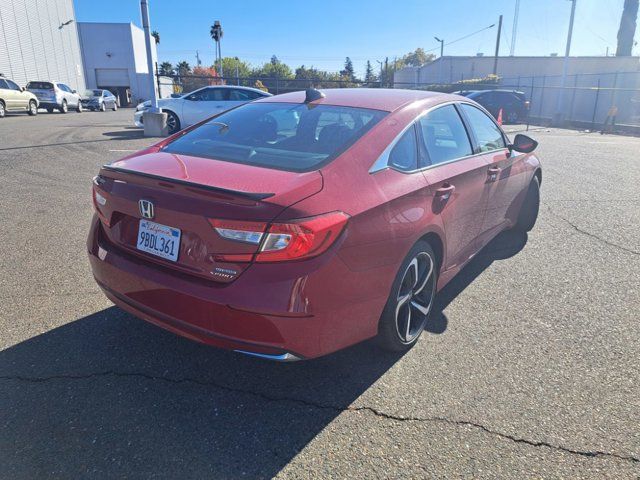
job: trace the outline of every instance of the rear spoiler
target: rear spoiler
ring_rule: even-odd
[[[274,193],[255,193],[233,190],[191,182],[183,180],[161,176],[114,166],[106,164],[101,167],[105,170],[135,175],[158,180],[166,181],[182,185],[224,194],[239,196],[245,198],[255,201],[260,201],[275,195]]]

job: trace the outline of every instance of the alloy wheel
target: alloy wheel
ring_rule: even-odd
[[[414,257],[405,270],[396,298],[395,321],[397,334],[402,343],[409,344],[419,336],[425,325],[434,300],[435,292],[434,259],[426,252],[420,252]]]
[[[177,130],[177,120],[174,114],[169,114],[167,118],[167,125],[169,133],[175,133]]]
[[[0,104],[0,118],[4,117],[5,115],[5,108],[3,103],[1,101]]]

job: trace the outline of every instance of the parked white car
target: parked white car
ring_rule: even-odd
[[[26,90],[34,94],[39,99],[39,108],[45,108],[50,114],[55,109],[62,113],[67,113],[68,109],[73,109],[78,112],[82,112],[83,108],[81,101],[81,96],[74,90],[65,84],[60,82],[38,81],[31,81],[26,85]]]
[[[162,111],[168,114],[167,123],[171,134],[214,115],[251,101],[272,95],[259,89],[247,87],[223,85],[224,86],[209,86],[201,88],[192,92],[170,98],[158,100],[158,104]],[[152,104],[149,100],[138,105],[134,117],[134,124],[139,127],[143,126],[142,119],[144,111],[148,110]]]

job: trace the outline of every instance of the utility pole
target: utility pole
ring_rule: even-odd
[[[444,40],[434,36],[435,40],[440,43],[440,56],[439,77],[439,83],[445,83],[442,82],[443,72],[443,58],[444,44]]]
[[[152,54],[148,0],[141,0],[140,3],[147,58],[148,78],[148,82],[150,94],[151,108],[143,112],[144,136],[149,136],[153,137],[166,136],[168,133],[167,120],[167,113],[163,113],[158,106],[156,87],[154,79],[154,64]]]
[[[516,0],[515,7],[514,17],[513,22],[512,34],[510,50],[510,56],[514,56],[517,33],[517,29],[518,19],[519,14],[520,0]]]
[[[199,52],[197,49],[196,51],[196,66],[202,66],[200,65],[202,64],[199,56]]]
[[[500,15],[499,18],[498,28],[496,42],[493,71],[493,75],[497,75],[498,60],[500,44],[503,15]]]
[[[148,0],[140,0],[143,28],[145,37],[145,41],[147,60],[147,66],[149,74],[148,77],[148,82],[150,90],[151,99],[151,107],[149,111],[156,113],[160,112],[157,101],[156,85],[154,79],[154,67],[152,55],[151,41],[149,19]]]
[[[561,125],[564,121],[564,90],[566,83],[572,36],[576,6],[577,0],[568,0],[572,2],[567,39],[566,46],[565,55],[563,60],[562,73],[560,84],[560,89],[557,98],[557,105],[555,117],[554,119],[557,126]]]
[[[380,74],[379,78],[380,88],[383,88],[383,62],[379,60],[376,60],[376,61],[380,66]]]

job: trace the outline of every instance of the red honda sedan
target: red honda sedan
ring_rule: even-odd
[[[275,360],[311,359],[377,336],[381,347],[403,351],[414,345],[425,327],[437,294],[483,246],[504,229],[531,230],[538,214],[541,171],[539,159],[532,153],[538,143],[520,134],[511,142],[489,114],[472,100],[454,95],[393,89],[338,89],[319,91],[314,89],[260,99],[201,122],[131,156],[102,167],[92,186],[95,214],[88,239],[89,258],[96,281],[113,302],[130,313],[173,332],[207,344]]]

